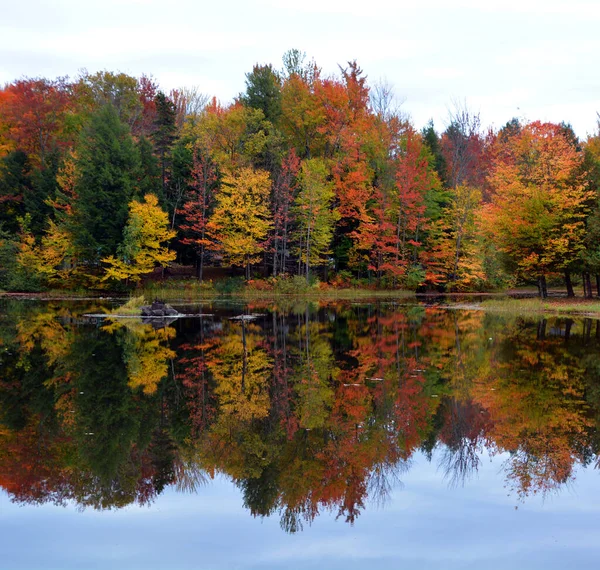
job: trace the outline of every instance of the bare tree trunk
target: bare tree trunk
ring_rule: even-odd
[[[306,259],[306,263],[305,272],[307,286],[309,283],[309,267],[310,245],[310,233],[311,228],[309,223],[307,234],[307,240]]]
[[[546,279],[544,275],[542,275],[538,277],[538,283],[537,281],[538,290],[540,298],[544,299],[548,297]]]
[[[565,271],[564,276],[565,276],[565,280],[567,291],[567,297],[571,298],[575,296],[571,279],[570,273],[569,271]]]
[[[200,282],[204,281],[203,280],[203,276],[204,256],[204,247],[202,247],[200,254],[200,260],[198,276]]]
[[[587,298],[591,298],[593,297],[593,293],[591,284],[591,280],[590,273],[588,272],[584,272],[583,276],[584,286],[584,296]]]

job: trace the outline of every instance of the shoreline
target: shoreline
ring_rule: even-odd
[[[500,292],[468,293],[415,293],[403,290],[376,290],[360,289],[318,290],[293,293],[282,293],[271,291],[245,291],[226,293],[207,291],[200,295],[197,291],[186,293],[177,289],[163,289],[162,293],[171,293],[163,296],[165,301],[183,304],[232,300],[251,302],[256,301],[352,301],[363,302],[387,300],[412,300],[416,306],[435,307],[450,310],[470,310],[519,316],[536,315],[569,316],[600,319],[600,298],[591,299],[582,297],[568,298],[557,293],[543,300],[534,295],[533,291],[523,289]],[[57,301],[93,301],[126,302],[138,293],[148,299],[153,297],[162,298],[151,289],[127,294],[109,294],[75,293],[52,291],[34,293],[16,292],[0,292],[0,300],[6,299],[48,302]],[[436,301],[428,304],[427,300]]]

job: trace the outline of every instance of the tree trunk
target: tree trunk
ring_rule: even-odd
[[[307,237],[306,262],[305,273],[306,282],[307,286],[309,283],[309,268],[310,246],[310,240],[311,228],[309,224],[308,228]]]
[[[596,280],[597,296],[600,297],[600,274],[596,274],[595,277]]]
[[[591,280],[590,273],[586,271],[583,275],[584,283],[584,294],[586,298],[591,298],[593,297],[593,293],[591,284]]]
[[[537,285],[540,298],[544,299],[548,297],[546,279],[544,275],[541,275],[538,279]]]
[[[571,279],[570,273],[569,271],[565,271],[564,276],[565,276],[565,280],[567,291],[567,297],[571,298],[575,296]]]
[[[277,237],[275,244],[275,246],[273,256],[273,264],[272,273],[273,277],[277,277],[278,269],[279,258],[278,254],[279,246],[279,240]]]

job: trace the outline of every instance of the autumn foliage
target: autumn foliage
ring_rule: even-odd
[[[564,278],[572,295],[571,275],[582,274],[587,296],[591,294],[591,274],[600,275],[600,254],[597,246],[600,160],[596,135],[580,142],[569,125],[511,120],[499,130],[483,129],[478,115],[459,105],[450,114],[448,125],[439,135],[431,121],[420,133],[394,103],[393,89],[382,84],[371,85],[356,61],[340,67],[339,75],[325,75],[315,62],[306,62],[303,54],[294,49],[284,55],[284,70],[257,64],[246,76],[246,90],[230,105],[186,87],[165,94],[152,79],[108,72],[84,73],[74,80],[20,79],[0,89],[0,256],[10,258],[17,249],[22,255],[3,272],[1,287],[23,289],[24,282],[64,286],[132,283],[175,258],[183,265],[195,265],[198,279],[203,280],[207,268],[226,265],[230,271],[251,278],[299,274],[310,284],[316,277],[340,282],[350,277],[363,285],[419,290],[464,291],[498,289],[514,283],[537,283],[543,296],[547,293],[546,279]],[[173,252],[132,268],[131,233],[128,204],[155,195],[157,205],[165,214],[171,234],[153,237]]]

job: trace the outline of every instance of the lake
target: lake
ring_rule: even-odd
[[[471,568],[578,568],[600,559],[600,437],[600,321],[579,318],[521,317],[452,309],[412,301],[334,302],[232,300],[174,307],[192,316],[168,322],[89,317],[116,308],[110,300],[60,302],[0,299],[0,569],[140,569]]]

